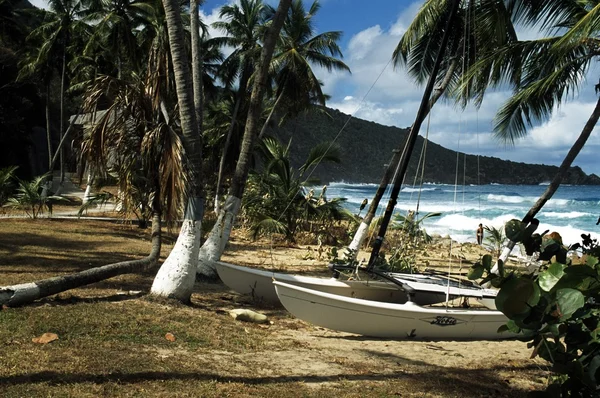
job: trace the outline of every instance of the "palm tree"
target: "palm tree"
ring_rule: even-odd
[[[58,196],[49,196],[42,194],[42,187],[48,177],[47,175],[43,175],[37,177],[30,181],[25,181],[17,179],[18,185],[16,194],[8,199],[7,206],[18,209],[23,210],[27,216],[36,219],[42,212],[47,211],[52,214],[52,204],[67,200],[65,198]]]
[[[171,57],[174,71],[182,135],[182,143],[186,154],[187,188],[187,200],[183,222],[177,241],[173,249],[157,273],[151,289],[152,294],[165,297],[172,297],[184,302],[189,302],[195,280],[195,271],[201,235],[201,223],[204,211],[204,200],[203,183],[201,171],[202,159],[202,137],[199,131],[195,113],[192,80],[189,64],[189,59],[185,51],[185,34],[178,2],[174,0],[163,0],[168,31]]]
[[[209,236],[203,245],[198,258],[198,273],[214,278],[215,272],[213,262],[219,259],[229,238],[233,222],[239,211],[242,197],[250,168],[252,155],[258,133],[258,124],[262,111],[263,97],[267,87],[268,72],[278,36],[282,27],[292,0],[281,0],[265,36],[260,59],[254,81],[245,128],[241,151],[229,191],[229,195],[222,210],[219,214],[218,219]]]
[[[46,125],[48,145],[48,155],[49,167],[52,167],[52,145],[50,123],[50,84],[54,73],[58,70],[60,78],[60,95],[59,138],[62,138],[64,131],[64,99],[68,84],[67,67],[70,57],[79,51],[71,46],[76,38],[84,37],[89,34],[89,27],[79,18],[83,15],[85,8],[81,0],[49,0],[50,12],[46,14],[47,18],[42,25],[31,32],[29,39],[40,43],[36,53],[32,55],[22,68],[20,76],[35,74],[40,74],[46,88]],[[62,147],[60,152],[61,184],[64,178],[64,157]]]
[[[248,95],[248,83],[255,69],[261,49],[260,43],[268,10],[261,0],[241,0],[240,4],[227,5],[221,8],[220,15],[225,21],[216,22],[212,25],[228,35],[220,40],[222,44],[236,49],[224,60],[219,75],[227,87],[232,85],[236,77],[239,77],[238,89],[230,126],[225,139],[215,190],[215,212],[219,214],[220,204],[220,192],[225,170],[225,161],[238,120],[245,118],[247,114],[244,109],[246,99]]]
[[[274,113],[285,103],[285,108],[294,115],[313,104],[325,106],[326,96],[322,91],[322,84],[314,73],[311,65],[317,65],[331,71],[350,71],[349,67],[337,57],[342,58],[342,53],[338,44],[343,32],[335,31],[326,32],[315,35],[315,29],[313,20],[320,8],[319,2],[315,0],[307,13],[302,0],[294,0],[285,22],[271,66],[272,78],[276,85],[275,96],[276,100],[259,135],[259,140],[263,136]]]
[[[429,77],[433,69],[436,55],[440,50],[445,30],[449,29],[448,44],[443,48],[445,55],[440,67],[439,75],[435,77],[435,88],[430,98],[428,106],[422,117],[424,119],[436,102],[444,95],[464,103],[457,90],[463,79],[462,76],[468,67],[485,54],[493,52],[497,48],[516,41],[517,37],[510,19],[510,14],[503,1],[494,0],[470,1],[455,0],[456,1],[426,1],[402,37],[392,55],[395,66],[406,66],[410,75],[419,83],[424,83]],[[397,166],[406,155],[401,144],[394,152],[368,210],[348,248],[348,253],[354,256],[362,246],[378,207]],[[451,6],[459,1],[460,5],[449,27],[446,26]],[[416,120],[415,125],[420,124],[423,120]]]
[[[95,26],[94,33],[88,44],[87,53],[101,49],[108,59],[112,59],[116,68],[116,76],[122,79],[124,70],[133,71],[140,71],[142,55],[136,37],[136,30],[148,24],[148,16],[155,12],[151,2],[131,0],[91,0],[89,10],[86,14],[86,19],[90,21],[98,21]]]
[[[544,2],[513,1],[511,11],[515,20],[525,25],[538,26],[549,36],[533,40],[521,41],[504,46],[473,65],[462,87],[463,92],[469,92],[476,101],[481,102],[485,88],[508,84],[514,88],[514,95],[504,104],[496,115],[494,127],[496,136],[510,144],[527,134],[527,127],[546,118],[570,96],[576,93],[598,54],[598,36],[600,32],[600,5],[595,1],[552,1]],[[545,191],[521,221],[528,225],[557,190],[571,165],[591,134],[600,117],[600,98],[577,139],[562,162],[556,175]],[[510,242],[499,258],[504,262],[516,243]],[[600,86],[596,84],[595,89],[597,94]]]
[[[150,220],[154,212],[159,211],[168,222],[177,219],[181,209],[185,182],[183,166],[183,151],[180,138],[176,133],[174,119],[165,120],[159,103],[155,102],[147,85],[141,78],[128,82],[108,76],[103,76],[96,79],[85,94],[84,111],[89,115],[95,115],[94,123],[86,130],[82,145],[82,156],[87,158],[87,163],[100,174],[110,174],[116,177],[120,195],[121,207],[125,212],[130,211],[138,213],[142,221]],[[102,112],[96,112],[99,104],[110,102],[110,106]],[[160,206],[156,208],[155,199]]]
[[[505,239],[504,226],[498,228],[491,226],[485,226],[484,228],[488,233],[485,238],[486,246],[492,250],[495,255],[500,255],[501,250]]]
[[[342,200],[325,201],[319,199],[312,194],[306,192],[306,185],[319,183],[305,179],[306,173],[323,161],[339,162],[339,148],[332,148],[330,143],[325,142],[313,148],[305,162],[299,169],[297,174],[290,164],[289,151],[291,142],[286,146],[281,145],[276,139],[268,137],[262,140],[259,151],[265,167],[261,173],[254,173],[250,175],[248,183],[250,187],[244,198],[244,211],[251,224],[251,228],[255,237],[267,232],[274,233],[283,233],[289,242],[294,242],[294,236],[300,222],[304,221],[308,222],[318,220],[326,213],[342,216]]]

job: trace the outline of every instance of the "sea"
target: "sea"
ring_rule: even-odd
[[[500,228],[510,219],[522,219],[531,207],[547,188],[547,184],[535,185],[503,185],[499,184],[459,186],[442,184],[423,184],[422,187],[403,186],[399,196],[395,211],[403,214],[418,209],[418,219],[430,212],[438,212],[442,215],[423,220],[422,225],[429,235],[437,234],[450,237],[459,242],[476,242],[475,231],[480,223],[486,226]],[[584,186],[562,185],[547,203],[536,217],[540,222],[537,232],[549,231],[559,233],[566,245],[581,242],[581,234],[589,234],[600,241],[600,225],[596,225],[600,215],[600,186]],[[361,202],[366,199],[371,202],[377,188],[378,184],[352,184],[341,182],[335,182],[328,185],[326,193],[327,198],[341,197],[346,198],[345,207],[355,214],[359,214]],[[390,187],[381,201],[376,216],[382,216],[389,199]],[[360,213],[365,214],[369,205]],[[319,192],[320,188],[315,187],[315,192]]]

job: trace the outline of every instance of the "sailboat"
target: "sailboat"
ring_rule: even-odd
[[[430,339],[457,340],[489,340],[510,338],[516,335],[509,332],[498,333],[498,329],[508,321],[507,317],[499,311],[441,307],[424,307],[411,302],[401,304],[380,302],[346,297],[309,289],[278,281],[274,281],[275,290],[283,306],[294,316],[312,324],[334,330],[380,338],[432,340]]]
[[[443,53],[441,49],[436,60],[436,65],[430,76],[415,122],[412,126],[394,176],[390,201],[387,208],[367,268],[362,270],[371,276],[366,281],[360,280],[344,281],[333,279],[303,277],[257,270],[221,262],[217,263],[216,268],[221,280],[228,286],[239,293],[250,294],[257,298],[276,304],[281,297],[276,294],[274,286],[269,282],[276,280],[316,291],[335,294],[351,298],[396,303],[409,302],[420,305],[438,303],[460,297],[472,297],[480,301],[484,305],[494,309],[495,290],[486,289],[471,282],[433,274],[393,274],[386,271],[376,269],[375,263],[391,218],[416,140],[421,125],[428,110],[429,102]],[[338,265],[331,266],[335,277],[339,277],[340,271],[345,270],[357,275],[358,266],[352,265]],[[447,43],[451,18],[449,18],[444,39]],[[453,8],[455,14],[459,3],[455,1]],[[391,294],[390,292],[399,290],[401,293]],[[445,44],[439,48],[444,49]]]
[[[468,281],[464,281],[433,274],[405,274],[384,272],[379,278],[369,277],[369,273],[364,273],[368,278],[343,280],[335,277],[330,278],[305,276],[274,272],[236,265],[220,261],[215,264],[219,276],[223,283],[236,292],[252,296],[257,301],[272,305],[281,304],[273,284],[274,280],[322,292],[353,298],[375,301],[401,304],[410,301],[420,305],[427,305],[439,303],[461,297],[472,297],[488,308],[495,308],[494,300],[497,292],[492,289],[486,289]],[[407,289],[412,289],[412,297],[407,293]]]

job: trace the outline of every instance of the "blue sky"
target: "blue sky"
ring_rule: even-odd
[[[328,106],[357,117],[382,124],[404,128],[412,125],[424,88],[415,85],[402,69],[394,69],[392,65],[386,66],[400,37],[410,23],[423,1],[397,0],[320,0],[321,8],[315,19],[318,32],[333,31],[343,31],[343,37],[340,43],[346,63],[353,73],[329,73],[325,70],[317,70],[317,75],[325,84],[324,91],[331,96]],[[429,139],[447,148],[469,153],[502,158],[520,162],[559,165],[572,144],[576,140],[593,109],[597,98],[594,92],[598,69],[593,67],[590,82],[583,83],[578,94],[571,98],[552,114],[551,118],[530,129],[527,137],[516,142],[514,146],[508,146],[496,140],[491,132],[493,116],[511,93],[499,91],[488,94],[480,109],[469,108],[463,111],[456,108],[451,103],[438,103],[432,110],[428,133]],[[597,128],[574,163],[588,173],[600,174],[600,162],[596,160],[600,151],[600,136]],[[236,0],[206,0],[200,11],[206,24],[218,20],[218,7]],[[519,31],[520,38],[530,38],[536,36],[538,31]],[[421,130],[421,136],[427,132],[426,122]],[[41,5],[44,0],[35,0],[34,4]],[[271,4],[276,4],[277,0],[265,0]]]

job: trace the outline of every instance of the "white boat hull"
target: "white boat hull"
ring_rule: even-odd
[[[439,340],[488,340],[514,337],[514,334],[497,332],[498,328],[507,322],[507,318],[500,312],[496,311],[467,309],[448,309],[444,307],[435,307],[425,308],[412,303],[400,304],[370,301],[340,296],[309,289],[278,281],[274,281],[275,290],[283,306],[294,316],[315,325],[339,331],[381,338]]]
[[[344,281],[333,278],[327,278],[311,277],[272,272],[234,265],[217,261],[216,268],[220,278],[229,288],[241,294],[248,294],[260,301],[278,305],[280,302],[273,284],[273,279],[291,284],[343,296],[359,298],[367,300],[401,303],[406,302],[407,298],[405,293],[392,283],[376,281]],[[436,296],[433,302],[440,302]],[[424,295],[423,299],[428,299]]]

